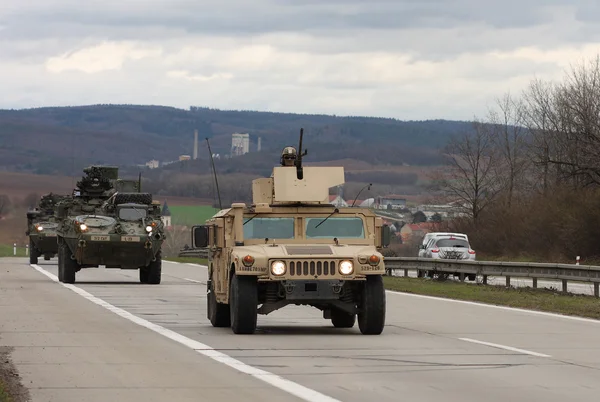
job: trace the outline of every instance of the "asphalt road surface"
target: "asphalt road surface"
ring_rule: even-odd
[[[387,326],[381,336],[362,336],[357,327],[347,330],[334,329],[318,310],[307,307],[288,307],[266,316],[259,316],[259,329],[255,335],[234,335],[229,328],[213,328],[206,318],[205,288],[206,268],[195,265],[164,262],[162,285],[139,285],[136,271],[89,269],[79,271],[76,285],[58,284],[56,259],[30,267],[25,259],[0,258],[0,346],[14,346],[11,357],[34,401],[278,401],[514,401],[594,401],[600,394],[600,321],[387,292]]]

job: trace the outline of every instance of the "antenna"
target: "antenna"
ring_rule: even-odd
[[[300,135],[298,152],[297,157],[295,163],[297,172],[297,176],[298,180],[302,180],[303,176],[302,157],[307,154],[307,150],[302,151],[303,135],[303,128],[301,128],[300,131]]]
[[[141,180],[142,174],[140,170],[138,180],[138,192],[141,193]]]
[[[373,183],[369,183],[368,185],[363,187],[358,193],[355,198],[351,206],[352,207],[353,207],[361,192],[362,192],[366,187],[369,191]]]
[[[217,175],[213,157],[208,138],[206,138],[206,140],[208,147],[213,172],[219,201],[219,209],[222,209],[222,206],[220,193],[218,183]]]

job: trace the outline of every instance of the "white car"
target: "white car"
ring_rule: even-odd
[[[418,257],[422,258],[426,257],[426,253],[427,247],[431,240],[437,238],[449,238],[453,237],[458,238],[462,238],[468,242],[468,238],[466,234],[459,233],[441,232],[432,232],[425,235],[421,244],[418,251]]]
[[[472,250],[468,241],[463,238],[453,237],[441,237],[432,239],[427,246],[425,253],[425,258],[440,259],[467,260],[476,260],[476,252]]]

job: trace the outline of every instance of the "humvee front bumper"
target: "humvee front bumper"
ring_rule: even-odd
[[[285,299],[290,301],[299,300],[339,300],[342,293],[344,282],[344,280],[284,280],[280,282],[285,292]]]

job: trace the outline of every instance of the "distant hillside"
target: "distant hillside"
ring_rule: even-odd
[[[241,166],[254,166],[254,171],[262,173],[269,170],[275,157],[283,146],[297,144],[300,127],[305,128],[305,142],[311,163],[347,159],[365,162],[369,165],[395,165],[431,166],[439,164],[439,148],[444,145],[450,135],[470,128],[470,123],[440,120],[424,121],[401,121],[393,119],[365,117],[345,117],[247,111],[227,111],[193,107],[188,110],[159,106],[109,105],[77,107],[58,107],[17,110],[0,110],[0,170],[22,171],[43,174],[55,174],[80,175],[82,167],[92,163],[107,163],[121,166],[142,164],[150,160],[169,161],[176,160],[180,154],[192,154],[194,129],[199,130],[200,156],[204,160],[208,155],[204,138],[210,138],[213,153],[228,155],[231,147],[231,133],[250,133],[250,153],[239,160]],[[227,168],[232,172],[239,171],[241,167],[232,162]],[[259,136],[264,152],[255,153]]]

